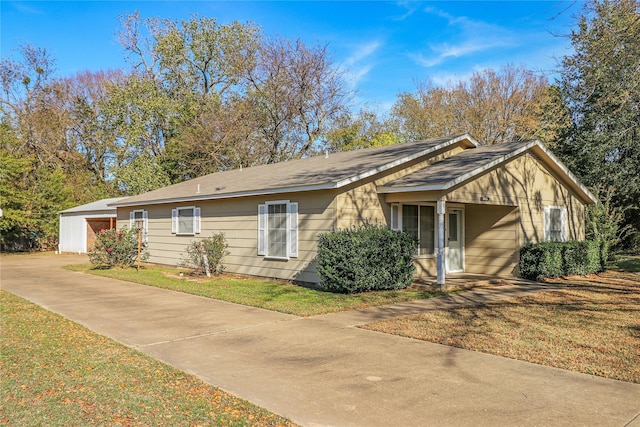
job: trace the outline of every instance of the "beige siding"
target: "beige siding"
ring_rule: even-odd
[[[149,213],[148,236],[150,257],[149,262],[171,265],[179,265],[184,258],[187,246],[196,239],[210,236],[218,232],[224,232],[229,246],[229,255],[225,257],[224,263],[228,272],[299,281],[318,282],[315,266],[318,234],[333,230],[335,225],[335,209],[332,191],[317,191],[304,193],[293,193],[282,196],[265,197],[261,196],[181,204],[169,204],[145,206]],[[257,255],[257,216],[258,204],[275,200],[287,200],[298,203],[299,210],[298,219],[298,238],[299,250],[298,257],[283,261],[279,260],[269,260]],[[201,208],[201,233],[195,236],[178,236],[171,233],[171,210],[177,207],[194,205]],[[118,209],[118,227],[129,224],[129,211],[140,207]]]
[[[186,255],[186,247],[197,238],[206,237],[221,231],[225,233],[230,253],[224,260],[227,272],[310,282],[319,282],[315,265],[318,234],[359,224],[366,220],[386,224],[390,213],[388,204],[384,202],[384,196],[376,194],[376,185],[380,185],[419,169],[433,162],[462,151],[462,142],[433,154],[429,160],[418,160],[360,181],[356,184],[338,190],[326,191],[315,191],[282,195],[251,197],[192,203],[153,205],[118,209],[118,227],[128,224],[130,210],[144,208],[149,211],[148,229],[150,262],[171,265],[179,265]],[[258,204],[270,201],[284,199],[299,203],[299,256],[285,261],[267,259],[257,255],[257,214]],[[196,236],[178,236],[171,233],[171,209],[182,206],[197,206],[201,208],[201,233]]]
[[[497,205],[518,206],[520,214],[518,247],[530,242],[541,242],[544,238],[543,212],[545,207],[552,206],[559,206],[567,208],[567,239],[584,239],[584,207],[580,200],[560,182],[556,176],[541,165],[533,155],[527,154],[517,158],[506,164],[449,193],[445,197],[447,201],[462,203],[480,203],[480,197],[488,196],[489,200],[485,205]]]
[[[506,275],[513,274],[517,262],[518,244],[518,208],[506,206],[467,204],[465,208],[465,272],[479,274]]]
[[[436,259],[435,255],[430,257],[423,257],[415,258],[414,263],[416,266],[416,277],[426,276],[427,277],[437,277],[437,270]]]
[[[390,205],[385,199],[385,195],[377,193],[377,187],[423,168],[435,162],[463,151],[462,142],[434,154],[429,159],[415,162],[409,165],[387,171],[383,174],[373,176],[354,185],[346,188],[338,195],[336,201],[338,217],[337,227],[344,228],[360,225],[365,221],[381,224],[388,224],[390,219]]]

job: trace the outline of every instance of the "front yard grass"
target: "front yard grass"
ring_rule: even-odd
[[[549,280],[549,282],[565,285],[567,289],[540,293],[535,295],[498,302],[476,307],[430,312],[387,320],[365,325],[366,329],[404,336],[559,368],[640,384],[640,273],[628,272],[629,262],[619,271],[611,271],[586,277],[572,277]]]
[[[21,426],[182,426],[215,425],[246,426],[260,425],[271,426],[293,426],[291,422],[243,400],[228,394],[195,378],[136,351],[97,334],[25,300],[0,290],[2,333],[0,344],[0,361],[2,398],[0,404],[0,425]]]
[[[92,269],[90,264],[67,266],[71,270],[187,293],[270,310],[302,316],[311,316],[429,298],[443,294],[439,292],[430,292],[422,290],[379,291],[356,294],[340,294],[311,289],[284,282],[226,274],[216,277],[192,277],[184,273],[183,278],[179,276],[180,270],[168,267],[146,265],[138,272],[134,269],[112,269],[108,270]]]

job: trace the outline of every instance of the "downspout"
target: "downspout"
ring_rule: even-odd
[[[445,241],[445,223],[446,201],[442,198],[437,201],[438,230],[437,264],[437,283],[440,287],[443,291],[445,287],[445,259],[444,255]]]

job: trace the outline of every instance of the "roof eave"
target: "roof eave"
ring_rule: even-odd
[[[477,141],[468,134],[463,134],[447,140],[445,142],[394,161],[342,180],[313,185],[266,189],[229,193],[195,195],[171,198],[166,198],[151,200],[124,201],[110,204],[107,206],[120,207],[126,207],[146,205],[155,205],[171,203],[181,203],[208,200],[214,200],[263,195],[321,190],[340,188],[350,184],[401,165],[464,140],[468,141],[471,146],[476,147],[480,145]]]
[[[446,189],[445,186],[447,184],[437,184],[435,185],[409,186],[381,186],[377,188],[377,192],[383,194],[400,193],[411,192],[434,191],[440,191]]]
[[[143,200],[127,202],[126,199],[122,202],[111,204],[108,206],[121,207],[128,207],[146,205],[156,205],[172,203],[179,203],[194,202],[206,200],[214,200],[243,197],[275,194],[324,190],[337,188],[335,182],[331,182],[309,186],[304,186],[280,188],[268,189],[230,193],[214,194],[206,194],[172,198],[167,198],[151,200]]]
[[[469,181],[474,178],[509,160],[518,156],[530,149],[533,146],[538,142],[534,140],[527,143],[518,149],[503,155],[490,162],[462,175],[457,178],[450,181],[443,185],[443,189],[446,190]]]

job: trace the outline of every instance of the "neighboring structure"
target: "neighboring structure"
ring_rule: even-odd
[[[59,252],[67,252],[86,253],[94,244],[96,234],[103,229],[110,229],[115,227],[116,223],[116,208],[108,205],[123,200],[123,197],[100,200],[87,204],[68,209],[60,212],[59,233]]]
[[[224,260],[228,272],[311,282],[319,282],[315,266],[318,234],[361,224],[365,221],[381,223],[413,234],[420,245],[415,259],[419,275],[437,276],[439,283],[444,284],[445,273],[461,272],[498,275],[512,275],[517,265],[519,248],[530,241],[584,239],[584,206],[595,202],[594,196],[537,140],[482,147],[467,134],[369,149],[345,152],[212,174],[116,202],[119,227],[132,222],[134,217],[144,217],[151,262],[176,265],[183,259],[186,246],[193,240],[219,232],[225,233],[230,253]]]

